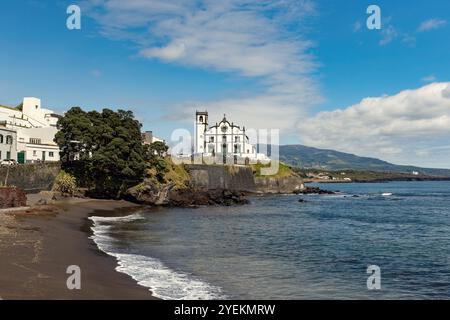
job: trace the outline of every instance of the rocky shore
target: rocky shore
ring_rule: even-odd
[[[246,193],[241,191],[222,189],[211,189],[191,188],[175,189],[173,185],[157,186],[151,182],[147,182],[139,185],[128,190],[126,200],[141,204],[152,206],[179,207],[193,207],[205,205],[223,205],[227,206],[236,205],[247,204]]]

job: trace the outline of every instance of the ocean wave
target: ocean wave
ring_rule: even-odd
[[[129,275],[140,285],[149,288],[154,296],[162,299],[173,300],[215,300],[228,298],[222,292],[219,287],[213,286],[188,274],[173,270],[164,265],[160,260],[142,255],[116,252],[113,244],[115,240],[110,236],[111,228],[110,222],[128,222],[140,219],[144,217],[140,213],[122,217],[99,217],[95,216],[88,218],[94,222],[92,229],[94,234],[91,238],[97,245],[100,250],[117,259],[118,263],[116,271]]]

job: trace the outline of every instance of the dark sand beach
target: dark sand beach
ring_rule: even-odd
[[[90,221],[86,218],[95,211],[106,210],[115,215],[114,210],[125,212],[136,210],[139,206],[123,201],[79,200],[60,202],[54,205],[35,207],[25,212],[5,213],[0,213],[0,299],[6,299],[151,299],[155,299],[147,288],[140,286],[128,275],[115,271],[117,263],[115,258],[101,252],[90,238]],[[67,279],[70,275],[65,272],[70,265],[78,265],[81,269],[81,290],[68,290],[66,283]]]

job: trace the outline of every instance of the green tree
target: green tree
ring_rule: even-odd
[[[169,148],[164,142],[157,141],[151,144],[150,143],[149,150],[150,154],[154,154],[160,157],[164,157],[167,152]]]
[[[79,106],[69,110],[58,122],[59,131],[55,139],[61,150],[62,168],[76,177],[79,184],[90,189],[95,196],[109,198],[120,198],[128,188],[137,184],[143,180],[146,166],[147,154],[147,148],[142,144],[141,125],[135,118],[131,111],[118,110],[117,112],[105,108],[101,113],[96,111],[84,112]]]

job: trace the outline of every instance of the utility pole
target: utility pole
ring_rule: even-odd
[[[10,168],[11,164],[8,164],[7,166],[7,170],[5,179],[4,186],[7,187],[8,180]],[[11,140],[10,148],[10,152],[9,153],[11,159],[11,157],[12,147],[12,143],[13,143]],[[9,160],[10,160],[10,159],[6,159]]]

